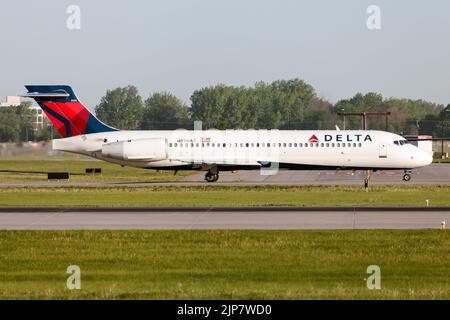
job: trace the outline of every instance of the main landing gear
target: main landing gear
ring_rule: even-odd
[[[208,170],[208,171],[205,175],[205,180],[208,182],[214,182],[218,181],[219,177],[219,174],[217,168],[212,168]]]
[[[404,172],[403,181],[407,182],[411,180],[411,175],[412,171],[410,170],[404,170]]]

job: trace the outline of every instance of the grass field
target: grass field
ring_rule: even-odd
[[[0,298],[18,298],[22,299],[45,298],[95,298],[118,299],[136,298],[179,299],[351,299],[381,298],[396,299],[450,299],[450,233],[441,231],[326,231],[321,232],[281,231],[66,231],[57,232],[20,231],[0,231]],[[66,270],[69,265],[78,265],[81,269],[81,290],[70,291],[66,287]],[[378,265],[381,269],[381,290],[368,290],[365,279],[369,276],[366,272],[368,265]]]
[[[0,188],[0,207],[17,206],[31,207],[48,206],[53,207],[78,206],[109,207],[132,206],[370,206],[384,206],[388,205],[409,206],[425,206],[428,199],[431,206],[450,206],[450,186],[374,186],[369,193],[365,193],[360,186],[253,186],[245,187],[209,186],[178,187],[73,187],[45,188],[41,187],[29,188]]]
[[[101,161],[90,161],[70,160],[57,161],[45,160],[47,161],[30,160],[26,161],[19,160],[15,161],[0,161],[0,182],[20,182],[47,181],[47,172],[70,172],[70,181],[75,182],[112,182],[165,182],[176,181],[181,177],[190,174],[188,171],[180,172],[175,176],[173,171],[161,171],[149,170],[126,167]],[[85,168],[102,168],[102,175],[85,174]]]
[[[450,158],[440,159],[442,158],[434,158],[433,161],[433,163],[450,163]]]

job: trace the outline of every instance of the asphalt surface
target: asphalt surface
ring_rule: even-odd
[[[343,208],[302,208],[268,207],[254,208],[110,208],[96,209],[92,208],[76,209],[44,209],[2,208],[0,212],[0,230],[73,230],[82,229],[101,230],[108,229],[115,230],[146,229],[184,229],[188,230],[211,229],[258,229],[265,230],[276,229],[280,230],[297,229],[433,229],[439,229],[443,220],[450,223],[450,207],[442,207],[430,208],[422,207],[400,208],[391,207],[381,208],[370,207],[366,208],[351,207]]]
[[[100,177],[98,182],[45,181],[39,182],[6,182],[0,183],[0,188],[5,187],[61,187],[68,186],[91,187],[113,187],[117,186],[130,187],[163,186],[183,186],[216,185],[230,186],[241,185],[259,185],[263,184],[272,185],[363,185],[365,172],[359,171],[341,171],[337,170],[327,171],[305,171],[281,170],[274,175],[264,175],[258,170],[250,171],[238,171],[237,173],[225,172],[221,172],[219,181],[215,183],[209,183],[204,180],[205,171],[195,172],[191,175],[184,177],[179,182],[102,182]],[[372,185],[450,185],[450,164],[433,164],[426,167],[414,170],[411,181],[407,182],[403,181],[402,178],[404,173],[400,170],[392,171],[379,171],[374,173],[371,180]]]
[[[359,171],[336,170],[328,171],[301,171],[281,170],[274,175],[265,175],[257,171],[240,171],[236,173],[226,172],[220,173],[220,179],[218,183],[251,183],[274,184],[309,185],[362,185],[367,172]],[[418,184],[422,185],[445,184],[450,184],[450,164],[432,164],[429,166],[413,170],[412,174],[412,178],[408,183],[402,180],[404,173],[402,170],[387,171],[379,171],[372,174],[371,183],[376,185],[391,184]],[[198,172],[183,178],[180,182],[195,182],[204,180],[204,172]]]

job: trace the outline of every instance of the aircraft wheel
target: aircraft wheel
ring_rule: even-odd
[[[208,182],[216,182],[219,178],[219,174],[213,174],[210,172],[208,172],[205,176],[205,180]]]
[[[411,180],[411,175],[409,174],[404,174],[403,179],[403,180],[407,182]]]

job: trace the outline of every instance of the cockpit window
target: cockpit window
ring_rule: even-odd
[[[401,146],[404,145],[409,144],[409,141],[405,140],[397,140],[393,142],[395,143],[393,144]]]

